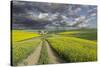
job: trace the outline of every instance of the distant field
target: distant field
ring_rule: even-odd
[[[82,38],[85,39],[92,40],[96,41],[97,39],[97,33],[96,29],[90,30],[92,29],[88,30],[90,29],[84,30],[85,29],[81,30],[72,30],[64,32],[58,33],[61,35],[69,36],[74,37]]]
[[[14,42],[26,39],[34,37],[40,36],[38,33],[34,32],[27,31],[23,30],[12,30],[12,38],[13,42]]]

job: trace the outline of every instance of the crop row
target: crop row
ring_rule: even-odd
[[[62,37],[64,36],[60,37],[61,36],[57,37],[52,37],[48,38],[49,43],[50,41],[51,46],[58,54],[58,55],[66,60],[66,62],[81,62],[92,61],[96,61],[97,59],[97,58],[96,54],[97,56],[96,51],[96,42],[95,42],[88,40],[78,38],[72,37]]]
[[[42,45],[41,54],[39,59],[38,64],[48,64],[49,62],[48,56],[47,47],[45,41],[46,40],[43,40]]]

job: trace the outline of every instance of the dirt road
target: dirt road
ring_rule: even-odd
[[[45,40],[45,42],[44,44],[42,40],[41,42],[37,48],[33,51],[34,52],[30,54],[27,58],[22,61],[22,63],[19,63],[18,66],[30,65],[34,65],[38,64],[39,58],[40,60],[40,56],[41,52],[40,54],[42,47],[42,45],[45,44],[47,49],[48,56],[49,62],[48,60],[49,63],[47,64],[54,64],[61,63],[65,63],[65,61],[57,55],[57,53],[52,50],[54,49],[51,48],[49,43]],[[47,57],[46,56],[46,58],[47,58]]]
[[[21,62],[23,63],[19,63],[18,66],[29,65],[33,65],[37,64],[39,59],[42,46],[42,41],[37,48],[36,47],[35,51],[32,51],[34,52],[30,54],[32,55],[30,55],[25,59]]]
[[[51,64],[62,63],[66,62],[64,60],[57,55],[58,54],[54,52],[50,46],[50,45],[46,40],[47,50],[48,50],[49,62]]]

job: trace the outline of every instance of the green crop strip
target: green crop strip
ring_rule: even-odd
[[[43,40],[41,52],[40,58],[38,62],[38,64],[48,64],[49,62],[47,49],[46,45],[45,40]]]

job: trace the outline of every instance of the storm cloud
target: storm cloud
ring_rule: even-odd
[[[68,4],[61,4],[55,3],[39,2],[35,2],[19,1],[13,1],[11,2],[12,6],[11,4],[12,10],[12,24],[13,28],[25,28],[38,29],[47,27],[49,25],[57,26],[56,25],[62,26],[62,24],[66,23],[66,26],[70,27],[69,26],[75,27],[73,26],[77,27],[81,26],[81,28],[84,23],[85,27],[96,27],[97,15],[97,6],[93,5],[94,6],[90,5],[84,5]]]

